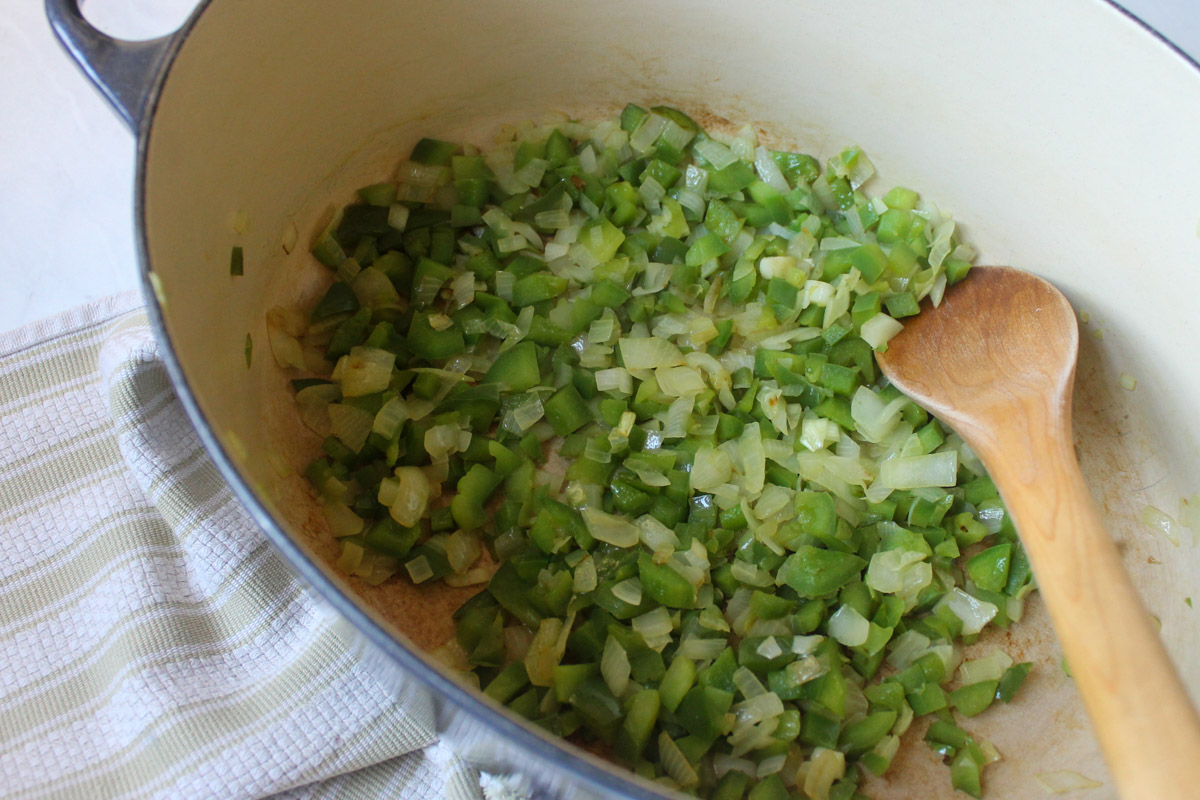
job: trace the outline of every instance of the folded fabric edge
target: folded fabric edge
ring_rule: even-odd
[[[143,304],[141,294],[135,291],[126,291],[50,316],[0,334],[0,358],[16,355],[24,350],[44,342],[78,331],[104,324],[115,318],[141,308]]]

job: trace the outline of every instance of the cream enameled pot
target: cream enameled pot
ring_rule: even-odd
[[[205,0],[179,33],[135,44],[108,39],[84,22],[75,0],[46,0],[51,20],[64,43],[137,134],[136,226],[147,302],[180,398],[226,480],[296,572],[342,616],[346,640],[416,713],[428,714],[471,760],[490,771],[519,774],[540,797],[659,796],[654,788],[567,744],[546,738],[439,672],[414,644],[433,645],[447,630],[444,611],[456,598],[417,596],[401,587],[371,593],[334,576],[319,514],[288,464],[301,465],[317,445],[294,417],[285,377],[269,356],[263,312],[312,298],[326,279],[305,249],[310,238],[358,186],[385,178],[421,134],[487,143],[499,125],[558,113],[587,116],[612,112],[627,102],[675,104],[712,124],[752,122],[767,137],[826,157],[852,142],[868,151],[884,184],[909,184],[951,211],[986,263],[1011,264],[1055,281],[1084,316],[1076,418],[1077,443],[1086,474],[1135,579],[1194,698],[1200,696],[1200,628],[1185,598],[1200,591],[1200,554],[1189,531],[1178,547],[1137,522],[1147,504],[1177,515],[1181,498],[1200,492],[1200,368],[1194,344],[1200,337],[1200,69],[1113,5],[1097,0],[923,3],[681,0],[604,2],[352,0]],[[1073,687],[1061,670],[1049,622],[1035,600],[1022,624],[983,642],[1039,664],[1020,701],[970,722],[1005,755],[988,773],[989,797],[1009,799],[1040,795],[1033,774],[1067,768],[1105,782],[1090,798],[1115,796]],[[886,781],[867,784],[875,798],[950,797],[947,775],[913,730]],[[234,243],[245,247],[246,276],[229,276],[229,251]],[[248,333],[255,346],[250,369],[243,354]],[[1135,392],[1120,387],[1123,373],[1137,379]]]

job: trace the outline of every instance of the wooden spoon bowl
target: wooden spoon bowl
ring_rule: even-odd
[[[1200,797],[1200,721],[1122,564],[1117,550],[1092,501],[1075,456],[1072,437],[1072,395],[1079,340],[1074,310],[1051,284],[1031,274],[1004,266],[972,269],[970,278],[952,288],[937,308],[928,308],[911,320],[878,359],[884,373],[902,391],[953,428],[977,454],[989,472],[1014,519],[1066,657],[1119,790],[1129,800],[1179,800]]]

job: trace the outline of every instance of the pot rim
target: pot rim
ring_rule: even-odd
[[[430,664],[414,649],[404,644],[323,573],[312,556],[285,531],[251,489],[203,413],[174,348],[153,281],[146,222],[146,177],[150,134],[166,80],[182,47],[213,0],[201,0],[182,27],[173,35],[152,76],[146,76],[148,86],[143,111],[134,128],[137,139],[134,217],[140,287],[151,327],[177,396],[206,450],[224,480],[292,570],[371,643],[414,678],[495,733],[527,751],[586,780],[596,788],[625,796],[650,800],[670,795],[671,791],[653,785],[558,738],[542,734],[478,697],[476,693]],[[1200,74],[1200,63],[1136,14],[1113,0],[1086,0],[1091,6],[1113,10],[1173,53]]]

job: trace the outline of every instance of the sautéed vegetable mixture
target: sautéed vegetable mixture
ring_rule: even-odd
[[[457,638],[440,653],[491,698],[547,730],[604,753],[646,778],[714,799],[857,798],[860,770],[883,775],[915,717],[932,718],[925,741],[945,759],[953,787],[979,798],[984,768],[1001,756],[959,722],[1013,697],[1031,668],[999,653],[963,663],[961,652],[985,627],[1018,621],[1032,584],[1029,564],[994,486],[967,446],[881,378],[874,357],[927,297],[937,304],[947,286],[967,277],[974,252],[956,239],[955,223],[906,187],[867,195],[874,168],[862,150],[851,147],[826,161],[762,146],[752,128],[717,137],[674,108],[627,106],[618,119],[510,127],[491,150],[422,138],[391,181],[362,188],[312,247],[334,280],[312,309],[270,312],[268,322],[275,358],[304,375],[293,382],[304,422],[327,438],[307,474],[342,545],[340,567],[370,583],[398,580],[480,588],[456,613]]]

